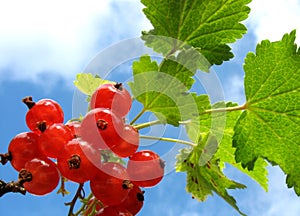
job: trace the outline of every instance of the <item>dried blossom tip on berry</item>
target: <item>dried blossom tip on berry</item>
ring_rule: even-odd
[[[35,103],[32,98],[32,96],[28,96],[22,99],[23,104],[24,102],[25,104],[28,108],[29,109],[31,109],[35,104]]]
[[[76,155],[73,155],[68,161],[69,170],[70,169],[79,169],[80,167],[81,160],[80,156]]]

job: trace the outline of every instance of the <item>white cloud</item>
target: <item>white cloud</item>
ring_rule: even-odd
[[[268,179],[269,177],[269,189],[266,193],[258,184],[251,180],[247,178],[243,177],[243,174],[237,173],[233,170],[229,169],[229,175],[232,179],[237,180],[247,185],[247,189],[240,191],[234,191],[235,196],[237,200],[237,203],[241,210],[250,215],[279,216],[298,216],[300,211],[300,201],[293,189],[288,189],[285,182],[286,177],[278,166],[274,167],[270,166],[268,168],[269,174]]]
[[[244,78],[238,75],[234,75],[228,79],[227,80],[225,83],[224,88],[225,97],[226,101],[230,101],[237,102],[238,104],[242,104],[245,103],[244,83]]]
[[[300,4],[299,0],[253,0],[250,4],[251,11],[249,19],[246,21],[254,31],[258,42],[264,39],[270,39],[271,41],[275,41],[280,40],[285,33],[289,33],[295,29],[300,29]],[[300,43],[300,36],[298,36],[297,42]]]
[[[84,66],[89,63],[89,60],[105,47],[122,39],[130,37],[139,36],[141,30],[150,28],[149,23],[141,12],[142,4],[137,0],[101,0],[73,1],[69,0],[61,1],[56,0],[48,1],[41,1],[35,0],[21,1],[13,0],[2,2],[0,9],[0,81],[5,79],[38,81],[42,78],[58,75],[66,79],[73,79],[74,75],[84,69]]]

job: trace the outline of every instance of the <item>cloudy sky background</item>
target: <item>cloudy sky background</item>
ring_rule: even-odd
[[[27,95],[32,95],[37,99],[48,97],[56,100],[61,103],[67,119],[72,118],[72,100],[74,88],[72,82],[75,78],[76,73],[83,71],[92,59],[102,50],[125,39],[138,37],[141,30],[146,30],[152,28],[141,11],[143,6],[136,0],[88,0],[83,3],[66,0],[38,1],[33,0],[23,1],[12,0],[10,1],[1,1],[0,14],[0,96],[2,100],[0,130],[0,152],[5,152],[10,139],[16,134],[27,130],[24,120],[26,109],[20,102],[21,98]],[[256,43],[264,39],[277,40],[281,39],[282,35],[296,29],[300,29],[300,0],[254,0],[250,5],[252,11],[249,18],[245,23],[249,29],[247,35],[232,46],[236,57],[231,61],[214,68],[223,84],[226,99],[243,103],[244,99],[242,66],[244,58],[248,51],[254,51]],[[217,196],[209,197],[207,202],[199,203],[191,198],[184,190],[185,178],[184,174],[172,174],[167,176],[160,185],[152,189],[147,190],[145,206],[139,215],[169,215],[194,216],[203,215],[208,216],[239,215]],[[250,215],[283,216],[295,216],[300,214],[300,201],[293,191],[286,188],[284,176],[278,168],[270,167],[269,193],[265,193],[258,185],[243,175],[234,171],[230,168],[226,170],[229,176],[248,184],[248,189],[241,191],[233,191],[241,210]],[[8,194],[0,200],[0,212],[8,216],[21,215],[66,215],[67,209],[62,203],[71,200],[71,196],[63,198],[53,193],[44,197],[37,197],[29,195]],[[16,179],[17,174],[8,165],[0,168],[0,178],[8,181]],[[299,30],[297,40],[300,45]]]

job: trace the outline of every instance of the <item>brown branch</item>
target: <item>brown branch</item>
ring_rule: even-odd
[[[20,169],[18,181],[14,182],[14,181],[6,183],[5,181],[0,180],[0,197],[1,197],[5,194],[11,192],[16,193],[20,193],[24,195],[26,194],[26,190],[23,185],[26,182],[28,182],[32,180],[32,174],[24,169],[22,169],[21,171]]]
[[[5,165],[7,162],[12,160],[12,156],[10,152],[4,154],[0,154],[0,163],[3,165]]]
[[[85,196],[83,186],[85,185],[83,183],[79,184],[78,188],[71,202],[67,203],[64,204],[71,207],[70,208],[69,211],[68,216],[74,216],[75,214],[73,212],[76,202],[78,198],[83,199],[84,197]]]
[[[18,183],[20,182],[13,182],[15,181],[9,182],[7,183],[1,180],[0,181],[0,197],[1,197],[5,194],[11,192],[16,193],[20,193],[24,195],[26,194],[26,190],[23,186]]]

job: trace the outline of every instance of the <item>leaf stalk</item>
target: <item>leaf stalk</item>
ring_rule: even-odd
[[[187,145],[193,147],[197,146],[196,145],[195,143],[189,141],[177,139],[166,137],[160,137],[150,136],[140,135],[141,140],[142,139],[145,139],[156,140],[169,142],[182,144]]]

